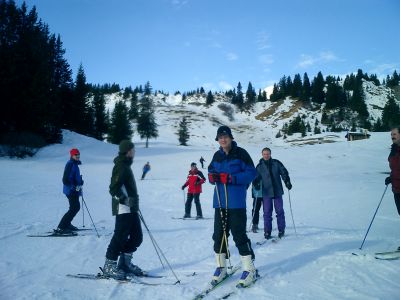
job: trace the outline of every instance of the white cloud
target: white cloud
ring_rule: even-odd
[[[171,1],[172,5],[173,5],[179,8],[187,4],[188,2],[188,0],[173,0]]]
[[[314,65],[318,63],[325,63],[333,61],[342,61],[331,51],[324,51],[326,52],[321,52],[315,57],[309,55],[303,54],[300,55],[300,60],[297,65],[297,67],[304,68]]]
[[[232,61],[238,60],[238,55],[232,52],[230,52],[226,54],[226,56],[227,60]]]
[[[266,32],[262,31],[257,34],[256,42],[257,48],[257,50],[262,50],[266,49],[271,48],[271,45],[269,43],[269,36]]]
[[[270,54],[266,54],[264,55],[260,55],[258,58],[259,62],[263,64],[270,64],[274,63],[274,60],[272,55]]]
[[[223,90],[229,90],[233,89],[233,86],[232,85],[225,81],[220,81],[218,84],[219,88]]]

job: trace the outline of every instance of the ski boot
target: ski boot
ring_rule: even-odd
[[[217,267],[212,278],[211,285],[215,286],[216,285],[222,281],[227,275],[226,258],[226,254],[224,253],[220,253],[222,254],[216,254],[216,257]]]
[[[203,216],[202,215],[198,215],[197,217],[196,215],[196,220],[201,219],[203,219]]]
[[[271,232],[268,231],[264,233],[265,240],[266,239],[268,240],[272,238],[271,236]]]
[[[282,238],[285,234],[285,231],[283,230],[281,231],[279,231],[278,236],[278,238]]]
[[[257,233],[259,228],[258,229],[258,225],[257,224],[253,224],[252,227],[252,231],[253,233]]]
[[[128,276],[144,276],[147,274],[139,267],[131,263],[132,255],[132,253],[122,253],[119,258],[118,265],[118,269],[120,269],[124,271]]]
[[[240,256],[242,263],[243,272],[239,281],[237,285],[237,287],[247,287],[253,283],[256,280],[257,276],[257,271],[255,267],[253,262],[252,255],[248,255],[246,256]]]
[[[68,227],[69,230],[74,231],[78,231],[79,229],[73,225],[71,223]]]
[[[111,260],[106,258],[104,266],[102,270],[103,271],[103,275],[108,278],[112,278],[116,280],[124,280],[126,279],[126,275],[125,272],[117,267],[117,261],[115,260]]]
[[[191,218],[191,216],[192,215],[188,214],[185,213],[183,217],[184,218]]]

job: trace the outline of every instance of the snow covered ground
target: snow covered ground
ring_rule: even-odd
[[[182,284],[177,285],[146,286],[112,281],[81,280],[65,277],[69,273],[96,273],[103,264],[105,254],[114,226],[108,189],[113,160],[118,147],[65,131],[63,145],[52,145],[41,150],[35,157],[23,160],[0,158],[0,299],[190,299],[207,285],[215,268],[212,241],[213,220],[186,221],[171,219],[184,215],[184,195],[180,188],[184,182],[191,163],[203,156],[208,164],[217,145],[211,146],[216,129],[207,125],[204,129],[209,143],[194,142],[188,147],[176,146],[176,136],[150,142],[150,148],[146,149],[143,142],[136,141],[137,150],[133,167],[140,195],[140,207],[146,222]],[[287,227],[287,237],[275,244],[254,245],[263,239],[263,233],[249,233],[256,255],[255,265],[263,277],[251,288],[238,291],[231,299],[391,299],[400,299],[400,260],[384,261],[374,259],[373,252],[391,250],[400,246],[400,218],[397,214],[391,190],[387,191],[362,251],[367,256],[353,256],[352,252],[357,251],[384,190],[384,179],[388,170],[387,158],[391,142],[389,133],[373,133],[369,140],[350,142],[345,141],[309,146],[272,146],[272,156],[282,161],[289,170],[293,185],[290,196],[298,236],[294,231],[289,206],[288,192],[284,196]],[[81,171],[85,180],[84,197],[101,236],[97,237],[94,232],[85,232],[84,236],[61,238],[30,238],[25,235],[51,230],[56,227],[60,219],[67,209],[67,201],[62,192],[62,172],[71,147],[80,148],[82,162]],[[161,279],[148,279],[146,281],[172,283],[176,281],[170,271],[162,268],[148,235],[144,229],[144,242],[134,255],[134,262],[150,272],[168,276]],[[256,164],[259,160],[261,148],[268,145],[247,142],[243,134],[235,136],[238,144],[248,150]],[[212,200],[212,185],[205,183],[201,200],[204,216],[213,217]],[[239,271],[231,280],[206,298],[217,299],[232,289],[239,276]],[[144,181],[140,180],[142,167],[148,160],[153,168]],[[239,262],[238,252],[230,237],[230,247],[233,265]],[[73,225],[82,226],[82,211],[73,221]],[[85,227],[91,227],[89,216],[85,210]],[[251,206],[251,198],[248,194],[248,205]],[[187,276],[195,272],[197,276]]]

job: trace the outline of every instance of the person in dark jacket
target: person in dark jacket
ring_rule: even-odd
[[[213,206],[215,210],[213,239],[217,265],[211,284],[216,285],[227,275],[226,259],[229,255],[228,246],[229,231],[231,231],[235,244],[239,251],[242,263],[243,271],[242,275],[239,281],[239,285],[246,286],[250,285],[256,278],[256,270],[253,261],[255,257],[251,246],[251,242],[246,233],[246,224],[247,220],[246,211],[246,190],[257,174],[252,159],[246,150],[237,146],[237,143],[233,141],[233,137],[230,128],[226,126],[220,126],[217,131],[216,141],[218,141],[220,148],[214,155],[208,169],[209,182],[215,186],[213,201]]]
[[[132,255],[142,243],[143,239],[143,235],[139,215],[139,199],[135,179],[131,167],[135,153],[134,144],[128,140],[123,140],[119,145],[119,154],[114,160],[114,164],[109,191],[112,197],[112,214],[116,216],[114,233],[106,253],[106,258],[103,270],[105,276],[117,279],[123,279],[128,275],[143,275],[143,271],[137,266],[131,263]]]
[[[292,187],[288,171],[279,160],[271,158],[271,150],[265,147],[262,151],[262,156],[256,168],[258,174],[255,182],[260,182],[263,187],[263,198],[264,220],[264,235],[266,239],[271,239],[272,223],[272,212],[274,207],[275,209],[277,219],[278,237],[281,238],[284,236],[286,226],[282,195],[284,194],[281,179],[283,180],[289,191]]]
[[[191,165],[191,169],[187,178],[187,180],[182,187],[183,191],[187,185],[188,189],[187,198],[185,204],[185,213],[184,218],[191,218],[191,209],[193,198],[194,200],[197,214],[196,219],[203,219],[201,204],[200,203],[200,194],[202,191],[202,185],[206,180],[202,172],[197,169],[196,163],[192,162]]]
[[[204,158],[201,156],[201,158],[199,160],[201,164],[202,169],[204,169],[204,162],[206,162]]]
[[[258,229],[259,219],[259,214],[261,207],[263,203],[262,189],[262,185],[261,182],[253,182],[252,185],[252,196],[253,200],[252,217],[252,232],[257,233],[259,228]]]
[[[58,226],[55,231],[60,234],[67,233],[78,230],[79,229],[71,224],[73,219],[80,210],[80,205],[79,198],[82,194],[82,188],[83,182],[79,167],[81,163],[80,158],[80,153],[78,149],[74,148],[70,150],[70,160],[66,164],[64,170],[62,181],[63,181],[63,192],[68,199],[69,203],[69,209],[64,215],[60,221]]]
[[[393,143],[391,149],[388,159],[389,163],[389,166],[391,170],[390,176],[385,179],[385,185],[392,184],[392,191],[394,195],[394,198],[398,213],[400,216],[400,127],[394,127],[391,131],[391,138]]]

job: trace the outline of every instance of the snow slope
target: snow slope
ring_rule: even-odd
[[[35,157],[23,160],[0,158],[0,299],[189,299],[206,286],[215,268],[212,243],[213,220],[188,221],[171,219],[184,215],[184,195],[180,188],[184,182],[191,162],[203,156],[209,163],[217,145],[214,139],[217,124],[206,123],[195,134],[189,147],[177,146],[177,139],[169,129],[160,128],[161,138],[150,142],[150,148],[144,148],[144,142],[134,139],[137,149],[133,167],[140,195],[140,207],[146,222],[175,272],[181,281],[180,285],[147,286],[106,281],[79,280],[65,277],[69,273],[95,273],[104,262],[104,257],[114,226],[108,190],[113,158],[117,152],[117,147],[64,130],[64,143],[43,148]],[[326,144],[295,146],[272,144],[272,156],[282,161],[289,170],[293,185],[290,197],[298,236],[295,234],[290,213],[288,193],[284,195],[288,236],[276,244],[256,246],[255,242],[263,240],[263,233],[249,233],[256,255],[255,265],[263,276],[252,288],[239,291],[232,299],[369,299],[399,299],[400,285],[400,261],[380,261],[373,258],[372,253],[400,247],[399,226],[400,222],[390,189],[386,193],[363,249],[367,256],[355,256],[350,254],[358,249],[385,187],[384,179],[388,170],[387,157],[391,140],[388,133],[373,133],[369,140],[346,142],[342,135],[339,142]],[[27,234],[43,232],[56,227],[60,219],[67,209],[67,201],[62,192],[61,176],[71,147],[80,148],[82,162],[81,171],[85,179],[84,196],[101,237],[97,238],[94,233],[87,233],[83,236],[68,238],[28,238]],[[176,281],[170,271],[162,268],[148,235],[144,229],[144,241],[134,256],[134,262],[152,273],[167,275],[161,282],[172,283]],[[261,148],[270,144],[239,133],[235,127],[233,133],[239,145],[247,149],[255,163],[259,160]],[[204,216],[213,216],[212,201],[212,186],[205,183],[201,197]],[[215,300],[234,288],[240,272],[230,282],[217,290],[206,298]],[[142,167],[148,160],[153,168],[144,181],[139,180]],[[239,262],[238,251],[230,237],[230,247],[233,265]],[[72,224],[82,226],[82,212],[78,213]],[[91,227],[90,218],[85,210],[85,227]],[[248,206],[252,204],[248,194]],[[197,276],[187,276],[195,272]]]

